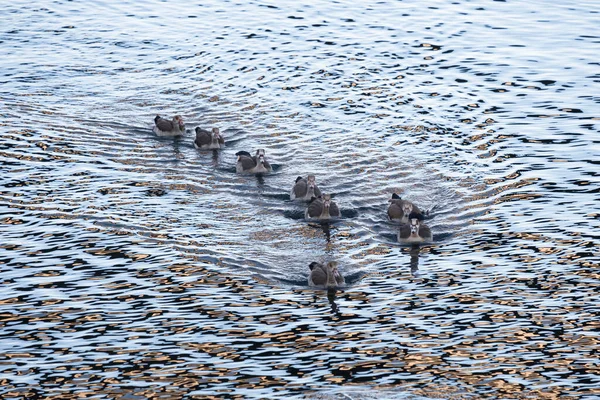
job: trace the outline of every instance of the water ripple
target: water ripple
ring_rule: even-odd
[[[0,43],[7,49],[1,82],[0,181],[0,305],[0,397],[32,398],[37,396],[147,398],[156,396],[189,397],[361,399],[496,398],[594,398],[600,395],[596,348],[598,341],[598,181],[597,86],[595,11],[588,3],[534,5],[421,3],[309,4],[132,3],[107,0],[91,5],[59,1],[46,5],[16,1],[1,9]],[[400,246],[396,239],[398,224],[387,221],[386,208],[393,192],[425,208],[435,240],[423,246]],[[295,178],[314,173],[320,187],[340,205],[343,218],[330,224],[308,223],[303,217],[305,205],[288,199]],[[338,289],[316,290],[307,285],[309,262],[337,260],[348,284]],[[276,170],[263,178],[235,174],[235,152],[265,148]],[[183,115],[188,132],[180,139],[156,138],[151,129],[154,115]],[[198,152],[192,143],[194,127],[220,127],[228,145],[220,152]]]

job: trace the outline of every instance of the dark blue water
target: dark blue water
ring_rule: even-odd
[[[234,2],[111,2],[12,2],[0,8],[0,163],[0,396],[7,398],[51,397],[72,398],[320,398],[324,399],[533,398],[600,398],[600,371],[598,361],[599,201],[600,6],[594,2],[578,1],[562,6],[546,0],[531,5],[506,1],[404,1],[368,3]],[[426,209],[435,241],[419,247],[400,246],[395,237],[399,226],[386,220],[387,201],[394,192]],[[304,205],[288,199],[295,178],[314,173],[320,188],[339,204],[343,218],[327,225],[303,221]],[[348,285],[333,292],[307,287],[309,263],[337,260]],[[235,175],[235,152],[263,148],[276,171],[264,177]],[[154,115],[182,115],[189,131],[182,139],[158,138],[152,132]],[[220,127],[228,146],[220,152],[197,151],[192,144],[194,127]]]

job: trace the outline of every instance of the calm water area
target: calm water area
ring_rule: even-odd
[[[0,399],[200,399],[208,398],[325,399],[600,399],[600,1],[353,1],[65,1],[2,1],[0,20]],[[398,223],[388,221],[386,211],[393,192],[431,212],[426,222],[433,232],[433,242],[408,247],[397,242]],[[325,225],[304,220],[304,203],[288,199],[295,177],[314,174],[321,189],[332,196],[341,209],[341,219]],[[309,263],[337,261],[347,285],[329,291],[308,286]],[[275,171],[263,176],[235,174],[236,152],[263,148]],[[188,131],[182,138],[157,137],[152,130],[155,115],[182,115]],[[220,128],[227,145],[221,152],[194,149],[194,127]]]

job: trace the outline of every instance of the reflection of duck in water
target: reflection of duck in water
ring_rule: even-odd
[[[331,197],[329,194],[325,194],[318,198],[314,198],[309,205],[305,213],[305,219],[313,219],[326,220],[334,218],[339,218],[341,214],[339,209],[336,203],[331,201]]]
[[[420,276],[418,265],[419,265],[419,258],[420,248],[419,244],[415,244],[411,246],[410,253],[410,267],[411,275],[416,278]]]
[[[196,134],[196,138],[194,142],[195,148],[200,149],[219,149],[224,147],[224,138],[220,133],[219,128],[212,128],[212,131],[205,130],[197,126],[195,129]]]
[[[265,157],[265,149],[258,149],[255,156],[253,156],[249,153],[245,151],[240,151],[236,154],[237,158],[236,171],[238,173],[252,173],[259,174],[271,172],[272,168],[270,164]]]
[[[403,223],[408,223],[409,217],[411,213],[417,214],[422,216],[423,215],[420,209],[413,203],[407,200],[400,199],[402,198],[395,193],[394,193],[389,201],[390,205],[387,212],[390,220],[395,220],[399,221]]]
[[[432,233],[429,227],[422,223],[423,218],[422,214],[417,214],[413,213],[408,216],[409,223],[401,225],[400,230],[397,237],[399,242],[410,243],[418,243],[428,241],[432,241]]]
[[[325,221],[323,222],[315,222],[319,224],[325,236],[325,240],[329,243],[331,242],[331,225],[329,222]]]
[[[309,286],[316,286],[333,287],[342,285],[346,282],[340,273],[337,266],[337,262],[329,262],[324,265],[317,262],[312,262],[309,266],[311,272],[308,279]]]
[[[307,179],[300,177],[297,178],[290,194],[290,199],[294,201],[294,199],[307,201],[312,199],[312,197],[317,197],[321,196],[321,192],[317,186],[316,187],[315,176],[313,175],[308,175]]]
[[[335,302],[337,290],[334,288],[328,288],[327,293],[327,298],[330,304],[331,308],[331,309],[334,313],[339,314],[339,308],[336,302]]]
[[[171,137],[184,135],[185,131],[185,125],[181,116],[177,115],[173,117],[172,121],[170,121],[157,115],[154,120],[155,122],[155,126],[153,130],[157,136],[171,136]]]

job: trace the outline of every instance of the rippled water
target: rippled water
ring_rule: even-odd
[[[78,397],[141,399],[159,397],[340,398],[600,398],[599,325],[599,91],[600,6],[583,0],[560,6],[549,0],[530,5],[508,1],[307,2],[135,2],[131,1],[59,2],[14,1],[0,8],[1,79],[0,206],[0,394],[3,398]],[[386,220],[387,201],[394,191],[429,210],[434,243],[410,249],[395,242],[398,226]],[[294,179],[310,172],[341,207],[343,219],[326,226],[302,220],[304,205],[288,200]],[[337,260],[349,285],[338,291],[313,290],[307,284],[309,262]],[[276,171],[264,177],[235,175],[235,152],[264,148]],[[151,130],[155,114],[184,116],[189,133],[181,139],[157,138]],[[219,153],[193,149],[193,127],[221,127],[228,147]]]

